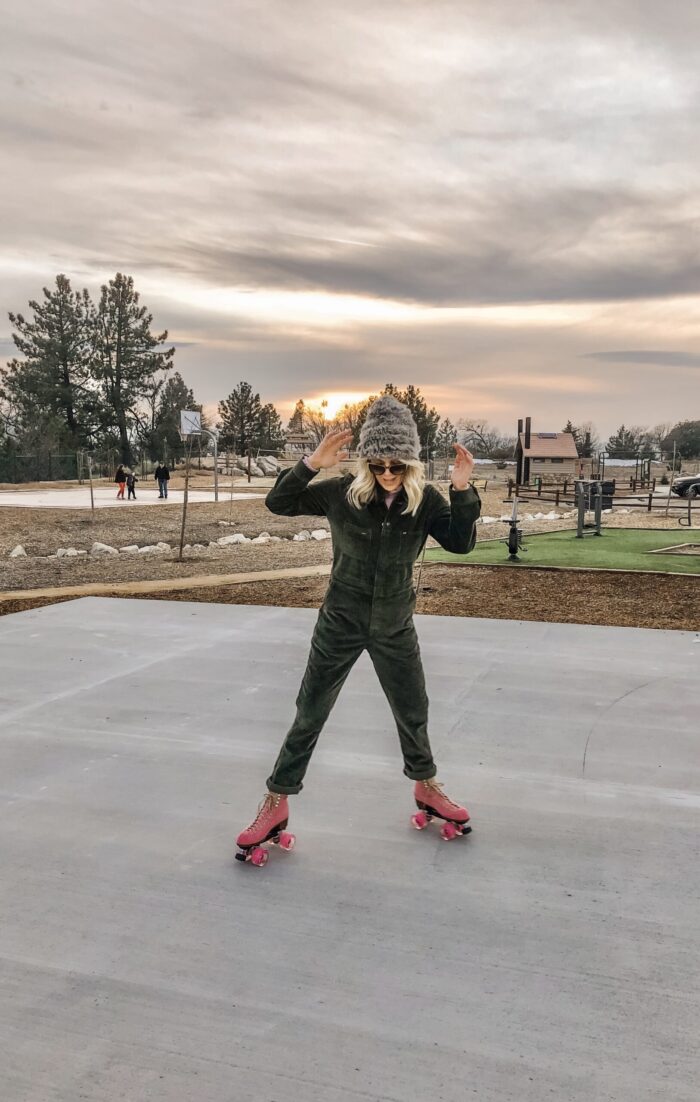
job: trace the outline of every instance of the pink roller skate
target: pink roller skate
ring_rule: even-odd
[[[269,841],[285,850],[291,850],[295,843],[295,836],[285,831],[288,820],[288,800],[285,795],[268,792],[259,806],[256,818],[237,838],[238,851],[235,855],[236,860],[249,862],[258,867],[264,866],[267,862],[269,855],[263,844]]]
[[[435,817],[444,821],[440,832],[443,839],[448,841],[456,837],[470,833],[472,828],[469,824],[470,817],[467,809],[451,801],[442,791],[442,785],[434,779],[415,782],[414,795],[418,812],[412,816],[411,822],[416,829],[423,830]]]

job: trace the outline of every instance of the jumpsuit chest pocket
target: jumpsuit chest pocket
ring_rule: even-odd
[[[352,558],[365,560],[369,554],[372,543],[372,530],[368,528],[363,528],[349,520],[343,523],[342,536],[342,552]]]
[[[417,559],[424,541],[423,533],[419,530],[413,529],[400,529],[397,534],[395,542],[397,559],[403,562],[413,562]]]

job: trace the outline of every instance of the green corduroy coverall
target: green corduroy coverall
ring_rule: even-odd
[[[416,598],[413,582],[413,566],[429,534],[446,550],[462,554],[472,550],[476,541],[476,522],[482,505],[474,487],[458,491],[450,487],[449,505],[435,487],[426,484],[417,514],[403,514],[407,496],[402,488],[387,510],[379,486],[375,500],[358,510],[346,498],[352,475],[311,482],[315,474],[302,460],[279,475],[265,502],[272,513],[284,515],[324,515],[329,520],[333,542],[333,563],[329,586],[316,623],[308,663],[296,702],[296,715],[267,783],[269,791],[286,794],[298,793],[316,742],[349,672],[364,649],[368,651],[397,724],[406,776],[415,781],[434,778],[436,771],[427,734],[428,704],[418,641],[413,621]]]

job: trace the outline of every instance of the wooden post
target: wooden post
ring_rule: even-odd
[[[91,523],[94,523],[94,516],[95,510],[93,486],[92,473],[92,458],[88,455],[88,470],[90,487],[91,507]]]
[[[186,518],[188,499],[189,476],[190,466],[191,443],[185,447],[185,461],[186,461],[182,519],[178,559],[179,563],[183,561],[183,552],[186,522]]]
[[[653,494],[649,492],[648,501],[648,507],[647,511],[650,513],[652,512],[652,504]]]
[[[669,487],[666,506],[665,515],[667,518],[669,514],[669,508],[671,497],[672,486],[675,473],[676,449],[676,441],[674,440],[673,458],[671,479],[669,481]],[[690,512],[689,514],[689,521],[690,519]]]
[[[560,501],[560,492],[559,488],[556,489],[555,500],[555,504],[558,508]]]
[[[251,453],[250,448],[247,452],[247,478],[249,484],[251,481]]]

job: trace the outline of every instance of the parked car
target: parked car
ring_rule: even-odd
[[[700,474],[675,479],[671,488],[673,493],[681,497],[687,497],[691,498],[700,497]]]

